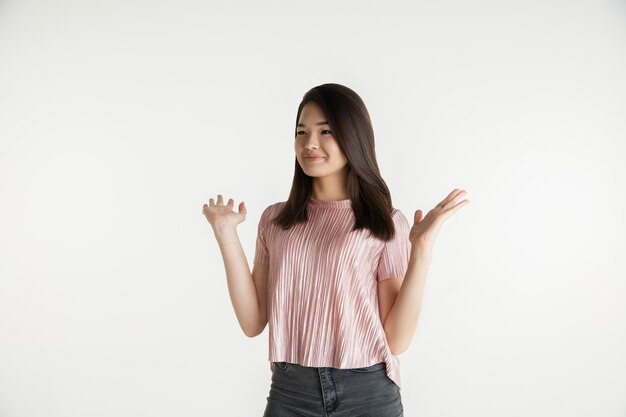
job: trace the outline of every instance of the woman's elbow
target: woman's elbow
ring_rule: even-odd
[[[259,325],[252,327],[244,328],[242,329],[245,335],[249,338],[253,338],[261,334],[265,328],[266,327],[266,323],[261,324],[263,325]]]
[[[397,356],[403,353],[407,350],[408,346],[396,346],[395,344],[391,344],[389,345],[391,353],[395,356]]]

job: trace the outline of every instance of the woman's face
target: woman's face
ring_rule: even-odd
[[[327,122],[324,113],[317,103],[311,101],[304,106],[301,112],[296,131],[295,144],[295,150],[297,159],[305,174],[312,177],[325,177],[331,175],[343,175],[343,171],[347,164],[347,160]],[[319,157],[315,159],[306,158],[310,155]]]

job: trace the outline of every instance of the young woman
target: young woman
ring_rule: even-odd
[[[398,355],[407,349],[416,327],[428,268],[431,261],[434,241],[444,220],[470,201],[459,201],[466,192],[457,188],[422,218],[422,210],[415,210],[412,228],[401,211],[393,208],[389,189],[380,174],[376,159],[374,135],[368,111],[362,100],[353,90],[339,84],[322,84],[307,91],[298,107],[295,132],[295,172],[288,200],[269,205],[262,213],[258,226],[254,264],[251,273],[235,227],[246,219],[247,209],[242,201],[234,212],[232,199],[225,205],[221,194],[203,206],[203,212],[213,229],[224,260],[230,297],[241,328],[248,337],[258,336],[269,324],[269,357],[272,380],[264,417],[310,416],[356,416],[397,417],[403,415]]]

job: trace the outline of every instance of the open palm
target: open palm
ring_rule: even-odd
[[[238,213],[233,211],[234,203],[234,199],[229,199],[226,205],[223,204],[223,198],[221,194],[218,194],[217,203],[214,203],[214,199],[210,197],[209,204],[203,204],[203,213],[213,228],[214,229],[220,229],[226,227],[231,227],[235,228],[237,225],[245,220],[247,212],[244,202],[241,202],[238,207],[239,211]]]
[[[467,193],[460,189],[454,189],[450,194],[435,207],[428,212],[422,219],[422,209],[416,210],[414,216],[414,224],[410,230],[409,237],[413,247],[425,251],[432,251],[436,237],[444,221],[461,207],[471,202],[466,199],[459,202],[459,198]]]

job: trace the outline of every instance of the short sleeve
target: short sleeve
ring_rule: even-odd
[[[257,230],[256,247],[255,251],[254,264],[269,264],[269,253],[266,242],[265,235],[265,230],[269,221],[269,207],[263,211],[260,217]]]
[[[404,278],[407,269],[411,251],[411,243],[409,239],[410,226],[408,221],[402,212],[396,209],[392,215],[392,219],[394,223],[395,230],[395,234],[393,238],[386,242],[382,251],[377,271],[377,281],[380,281],[393,278]]]

